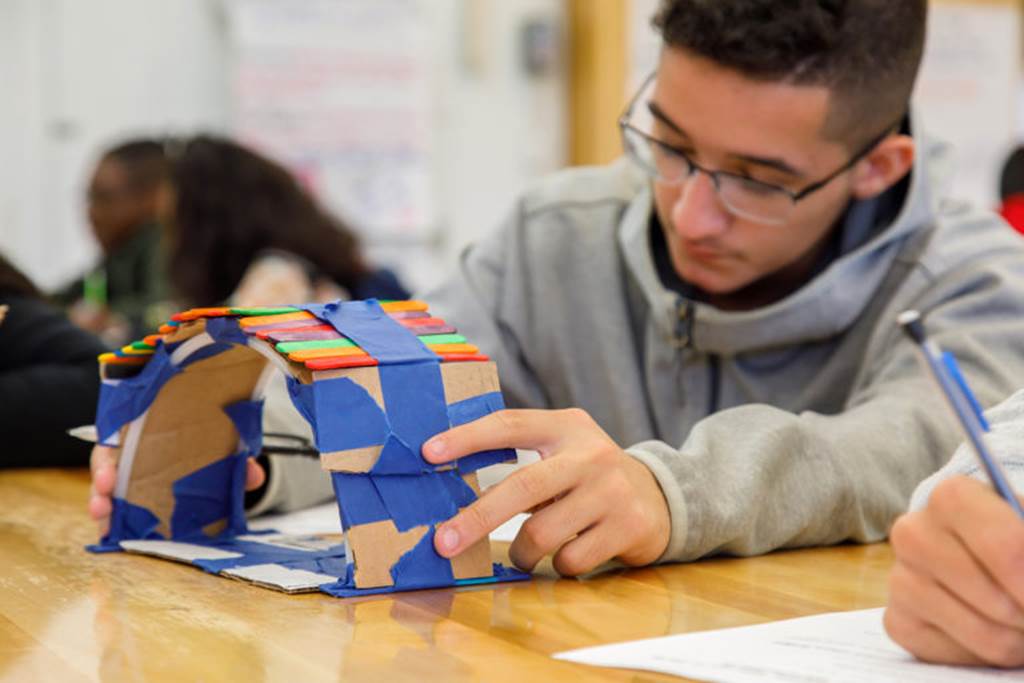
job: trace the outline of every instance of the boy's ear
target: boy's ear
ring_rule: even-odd
[[[869,199],[880,194],[901,180],[912,168],[915,156],[915,145],[913,137],[901,134],[890,136],[877,145],[873,150],[853,167],[853,194],[856,199]]]

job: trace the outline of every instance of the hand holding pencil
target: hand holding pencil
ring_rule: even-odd
[[[938,663],[1011,667],[1024,666],[1024,520],[1021,505],[986,440],[987,422],[951,355],[942,352],[927,336],[920,316],[915,310],[901,314],[899,322],[919,347],[926,362],[960,422],[992,486],[967,477],[952,477],[937,485],[925,508],[898,518],[889,535],[896,560],[890,578],[890,598],[883,622],[891,638],[921,659]]]

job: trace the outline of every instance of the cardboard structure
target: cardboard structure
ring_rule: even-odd
[[[424,303],[368,301],[260,309],[195,309],[177,315],[155,335],[100,357],[102,385],[96,428],[100,442],[118,448],[118,473],[110,531],[93,550],[128,550],[188,562],[215,573],[286,591],[317,590],[338,596],[522,579],[527,575],[491,562],[487,538],[450,561],[434,552],[433,537],[437,526],[474,501],[479,493],[476,471],[488,465],[516,460],[512,450],[477,453],[440,467],[427,463],[420,455],[422,444],[433,435],[503,408],[495,365],[442,320],[431,317]],[[333,481],[344,538],[289,537],[279,534],[248,533],[244,513],[245,460],[261,450],[261,395],[270,373],[284,372],[295,407],[311,424],[322,465]]]

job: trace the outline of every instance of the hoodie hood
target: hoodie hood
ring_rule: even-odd
[[[627,208],[620,225],[619,239],[626,262],[651,308],[655,326],[669,336],[675,336],[681,316],[689,315],[689,344],[698,350],[727,356],[831,338],[847,329],[858,317],[872,299],[908,236],[933,224],[938,213],[937,198],[951,175],[949,145],[915,134],[917,149],[908,187],[901,208],[889,225],[879,230],[875,223],[878,204],[883,196],[851,204],[844,220],[844,242],[850,242],[850,236],[875,234],[855,247],[844,246],[843,253],[806,284],[785,298],[765,307],[742,312],[727,312],[698,301],[688,300],[667,289],[659,279],[649,244],[649,223],[654,204],[650,186],[647,182]],[[912,117],[911,132],[920,130],[917,118]]]

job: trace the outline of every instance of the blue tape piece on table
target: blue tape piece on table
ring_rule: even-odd
[[[218,460],[175,481],[171,486],[175,502],[170,522],[172,539],[206,538],[202,528],[215,522],[226,520],[226,527],[220,535],[231,536],[247,531],[244,513],[244,488],[247,455],[235,454]]]
[[[468,423],[504,408],[503,398],[500,392],[491,392],[473,397],[448,405],[449,418],[453,427]],[[469,473],[494,464],[515,461],[516,457],[513,449],[497,449],[475,453],[460,459],[455,463],[459,471],[465,473]]]
[[[142,415],[149,407],[163,386],[181,370],[170,361],[169,353],[161,346],[155,351],[150,360],[139,374],[119,381],[115,384],[104,382],[101,387],[96,420],[99,442],[106,443],[124,425]]]
[[[222,541],[201,543],[197,544],[225,551],[239,553],[242,557],[213,560],[193,560],[192,564],[210,573],[218,573],[222,570],[264,564],[277,564],[288,565],[294,563],[306,563],[303,568],[314,566],[307,563],[316,563],[323,571],[339,577],[343,575],[345,562],[344,544],[338,544],[323,550],[302,550],[237,539],[227,539]],[[335,575],[334,570],[339,570]]]
[[[435,359],[421,362],[381,366],[379,370],[382,392],[388,421],[395,436],[412,451],[416,459],[409,465],[413,472],[429,467],[421,455],[422,445],[427,439],[450,428],[448,409],[439,362]]]
[[[396,588],[411,589],[453,585],[455,580],[450,560],[437,554],[434,548],[434,530],[432,527],[411,550],[402,555],[392,567],[390,572]]]
[[[308,304],[300,307],[334,327],[336,331],[352,340],[382,365],[438,358],[415,334],[390,317],[375,299],[362,301],[334,302],[322,305]]]
[[[118,544],[120,540],[135,539],[157,540],[165,537],[155,530],[159,525],[159,519],[148,509],[134,504],[115,496],[112,500],[112,509],[108,533],[101,540],[99,546],[90,546],[89,549],[94,551],[99,550],[103,551],[120,550]]]
[[[343,530],[351,527],[385,520],[389,518],[389,511],[371,477],[365,474],[355,474],[331,472],[332,482],[341,514]]]

